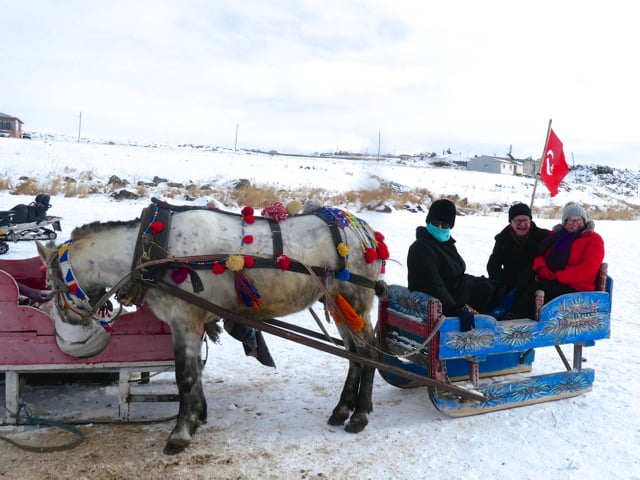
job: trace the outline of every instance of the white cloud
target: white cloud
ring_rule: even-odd
[[[545,0],[526,5],[501,0],[448,2],[385,1],[359,2],[284,1],[280,2],[118,1],[89,5],[79,1],[15,3],[4,5],[0,25],[5,39],[0,68],[9,74],[0,79],[4,99],[0,111],[15,114],[25,121],[26,130],[73,131],[81,110],[96,136],[143,137],[158,141],[230,143],[236,123],[241,123],[245,142],[255,147],[302,151],[329,150],[346,143],[349,148],[376,149],[378,131],[390,151],[469,150],[473,153],[505,153],[511,144],[517,156],[539,155],[549,117],[568,150],[584,158],[595,154],[607,163],[637,166],[636,113],[640,108],[640,96],[635,94],[640,77],[633,60],[639,35],[627,3],[615,0],[606,3]]]

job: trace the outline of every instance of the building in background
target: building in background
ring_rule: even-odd
[[[0,137],[7,137],[22,138],[23,136],[22,128],[23,122],[19,118],[9,115],[0,112]]]

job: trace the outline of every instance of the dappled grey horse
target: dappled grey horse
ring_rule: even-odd
[[[339,299],[348,311],[335,312],[336,325],[347,349],[373,358],[375,353],[370,314],[382,262],[388,256],[383,236],[354,216],[337,209],[322,208],[311,214],[293,216],[278,222],[255,216],[246,206],[241,215],[207,209],[171,207],[158,201],[144,210],[140,219],[123,222],[96,222],[74,229],[69,241],[55,247],[38,244],[39,254],[48,267],[48,282],[56,287],[56,307],[52,313],[56,324],[87,325],[97,322],[94,299],[100,292],[120,284],[123,278],[135,271],[133,285],[138,287],[136,304],[147,303],[158,318],[169,324],[172,330],[175,355],[175,373],[180,403],[177,421],[164,449],[165,454],[177,454],[189,445],[198,426],[207,420],[207,406],[201,381],[201,341],[204,328],[215,336],[219,329],[211,327],[219,316],[152,286],[154,282],[164,282],[247,318],[257,320],[288,315],[305,309],[325,295],[328,305],[338,305],[333,301]],[[340,398],[329,419],[331,425],[341,425],[348,419],[345,430],[358,433],[366,427],[372,406],[371,398],[374,368],[351,361]],[[355,327],[351,321],[338,321],[356,317],[362,323]]]

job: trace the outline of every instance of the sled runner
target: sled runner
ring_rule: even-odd
[[[118,389],[119,399],[117,403],[119,421],[129,421],[131,401],[176,401],[175,395],[141,395],[131,394],[131,374],[171,370],[175,367],[170,327],[156,318],[149,309],[144,307],[134,312],[122,314],[114,326],[109,343],[100,354],[87,358],[76,358],[62,352],[58,346],[53,322],[46,310],[27,305],[20,305],[18,301],[18,283],[36,289],[45,289],[45,272],[38,257],[21,260],[0,260],[0,372],[5,374],[5,385],[4,408],[0,409],[0,420],[9,421],[9,416],[18,412],[21,395],[20,376],[26,374],[57,374],[69,377],[74,374],[95,375],[109,373],[118,374]]]
[[[543,298],[538,299],[539,310],[538,320],[522,319],[499,321],[488,315],[476,315],[474,328],[466,332],[460,332],[460,321],[458,317],[443,317],[439,300],[419,292],[410,292],[400,285],[390,285],[386,299],[380,301],[377,331],[382,351],[381,360],[410,372],[418,373],[439,381],[466,386],[484,396],[484,401],[469,400],[430,386],[429,395],[436,408],[450,416],[465,416],[575,396],[591,390],[594,379],[594,369],[582,368],[582,347],[594,345],[596,340],[608,338],[610,334],[610,322],[612,279],[606,275],[606,264],[602,265],[598,283],[601,291],[579,292],[560,296],[543,305]],[[548,374],[531,375],[535,349],[543,346],[555,346],[567,370]],[[391,385],[405,388],[421,386],[421,382],[379,370],[381,375]],[[573,364],[569,363],[559,347],[564,344],[573,344]]]
[[[35,197],[35,201],[28,205],[20,204],[7,211],[0,211],[0,254],[6,253],[9,249],[9,242],[41,240],[54,240],[57,236],[57,231],[61,231],[60,221],[62,217],[50,216],[46,215],[47,210],[52,206],[49,204],[50,196],[46,194],[40,194]]]

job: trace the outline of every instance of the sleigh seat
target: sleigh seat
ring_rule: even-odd
[[[465,381],[485,395],[486,402],[470,402],[446,395],[434,388],[430,388],[430,398],[438,409],[451,416],[462,416],[574,396],[590,390],[594,379],[594,370],[582,368],[582,347],[594,345],[596,340],[608,338],[610,334],[611,297],[613,282],[603,264],[598,277],[598,285],[601,291],[581,292],[562,295],[542,305],[543,295],[539,295],[538,319],[519,319],[499,321],[488,315],[476,315],[475,328],[461,333],[459,317],[443,317],[441,304],[438,299],[419,292],[409,292],[404,286],[390,285],[387,297],[379,303],[378,334],[384,361],[443,382]],[[572,365],[561,355],[566,371],[542,375],[525,376],[532,370],[535,348],[553,346],[561,353],[559,345],[572,344],[575,352]],[[421,386],[419,382],[381,372],[382,377],[393,385],[401,387]],[[492,377],[489,381],[480,381],[485,377]]]

